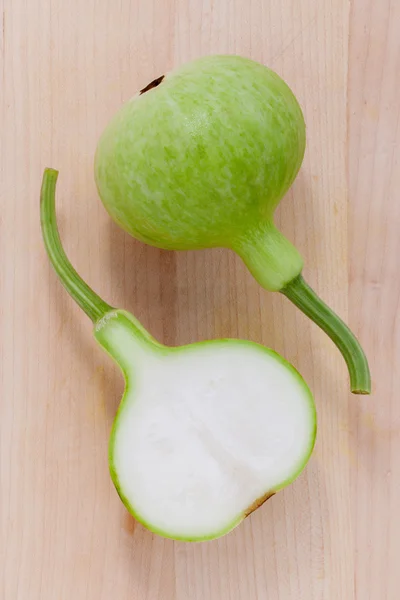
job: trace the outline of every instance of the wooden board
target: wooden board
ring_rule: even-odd
[[[355,0],[350,9],[347,0],[281,0],[161,2],[90,0],[0,0],[0,50],[2,73],[0,88],[0,222],[1,360],[0,383],[0,600],[205,600],[397,600],[400,578],[397,559],[400,549],[400,408],[399,395],[400,333],[399,300],[400,210],[399,191],[400,3]],[[200,544],[175,543],[150,534],[128,516],[110,481],[107,463],[108,435],[123,387],[118,370],[94,343],[89,321],[65,293],[50,268],[41,242],[38,208],[41,175],[45,165],[59,169],[58,210],[62,237],[72,262],[93,287],[112,304],[130,309],[158,339],[172,345],[219,336],[238,336],[261,342],[279,351],[302,372],[315,393],[319,416],[319,433],[315,453],[306,471],[291,487],[273,498],[236,530],[221,540]],[[339,354],[326,337],[282,297],[262,291],[234,255],[222,250],[174,254],[152,249],[132,240],[111,222],[98,199],[93,182],[93,153],[102,128],[121,103],[158,75],[198,55],[220,52],[243,54],[270,65],[288,81],[301,102],[307,122],[308,148],[301,174],[278,210],[277,223],[304,255],[306,279],[357,330],[371,357],[375,395],[361,399],[349,396],[346,370]]]
[[[350,35],[349,122],[348,152],[350,204],[349,218],[350,294],[350,321],[363,340],[370,359],[374,382],[374,394],[360,403],[352,404],[350,424],[350,458],[352,466],[353,523],[355,555],[355,587],[357,598],[368,600],[379,598],[395,600],[399,597],[400,572],[398,567],[400,551],[400,519],[398,513],[400,500],[400,234],[400,3],[385,0],[378,5],[357,0],[353,4]]]

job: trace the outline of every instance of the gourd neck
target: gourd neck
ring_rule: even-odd
[[[136,366],[141,359],[148,357],[150,353],[156,350],[161,351],[166,348],[157,342],[133,315],[125,311],[113,308],[103,300],[89,287],[72,266],[62,246],[57,225],[55,209],[55,192],[58,172],[52,169],[46,169],[43,178],[41,194],[41,223],[44,242],[51,263],[66,290],[94,323],[94,334],[96,339],[115,360],[127,377],[132,372],[132,358]]]
[[[340,351],[346,363],[349,372],[351,391],[355,394],[370,394],[371,390],[371,378],[367,358],[361,346],[356,338],[347,325],[325,304],[305,281],[300,274],[280,291],[290,300],[305,314],[321,328],[331,339]]]
[[[261,286],[270,291],[279,291],[290,300],[328,335],[339,349],[348,367],[352,392],[356,394],[369,394],[371,390],[371,378],[366,356],[355,336],[345,324],[317,295],[307,284],[302,277],[303,260],[296,249],[277,229],[271,220],[256,227],[241,238],[233,245],[233,249],[238,253]]]
[[[297,250],[290,242],[275,226],[271,220],[255,227],[245,235],[237,239],[233,245],[233,249],[237,252],[260,285],[270,291],[279,291],[302,272],[303,264],[303,259]]]
[[[90,318],[93,322],[97,322],[113,309],[93,291],[79,275],[72,266],[64,251],[60,238],[56,219],[55,204],[55,192],[58,175],[57,171],[53,169],[46,169],[44,173],[41,191],[41,204],[40,209],[42,233],[45,247],[51,263],[61,282],[71,296]]]
[[[97,341],[104,349],[118,364],[127,378],[133,374],[133,369],[137,370],[139,366],[143,366],[149,364],[151,355],[154,358],[168,352],[167,348],[155,340],[150,334],[133,315],[126,311],[117,309],[108,313],[99,321],[95,324],[94,331],[94,335]]]

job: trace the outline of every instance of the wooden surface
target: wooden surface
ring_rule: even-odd
[[[400,393],[400,162],[400,3],[396,0],[320,0],[248,0],[183,1],[95,0],[0,0],[1,81],[0,88],[0,242],[1,330],[0,465],[0,600],[287,600],[398,600],[400,584]],[[80,272],[109,303],[132,310],[157,338],[172,345],[216,336],[240,336],[270,345],[295,364],[314,389],[319,415],[319,433],[315,453],[306,471],[290,488],[274,497],[235,531],[219,541],[195,545],[166,541],[147,532],[127,515],[111,483],[107,465],[107,439],[122,390],[121,376],[92,339],[90,322],[66,294],[51,271],[41,243],[38,208],[41,173],[45,165],[60,169],[58,211],[62,236],[71,259]],[[375,394],[370,398],[350,397],[345,366],[331,342],[282,297],[261,291],[236,257],[222,250],[176,254],[163,252],[138,244],[112,224],[95,193],[92,164],[96,141],[111,114],[133,93],[166,70],[196,56],[217,52],[240,53],[270,65],[288,81],[302,103],[308,127],[308,148],[302,172],[278,211],[277,222],[304,255],[306,278],[358,333],[371,360]]]

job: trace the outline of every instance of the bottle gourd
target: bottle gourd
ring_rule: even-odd
[[[327,333],[342,353],[349,371],[351,390],[358,395],[370,393],[371,382],[367,360],[359,343],[346,325],[309,287],[302,276],[303,261],[298,251],[276,228],[273,221],[275,208],[294,180],[301,165],[305,149],[305,124],[300,106],[286,83],[275,73],[259,63],[237,56],[207,56],[189,63],[151,83],[122,107],[107,126],[98,144],[95,162],[95,176],[99,194],[108,212],[119,225],[139,240],[164,249],[179,250],[226,247],[238,253],[259,283],[268,290],[281,292]]]
[[[109,466],[112,479],[124,504],[134,517],[155,533],[178,540],[198,541],[216,538],[227,533],[271,496],[294,480],[307,463],[313,448],[316,432],[315,406],[309,388],[296,370],[275,352],[252,342],[228,339],[203,342],[173,348],[157,343],[131,313],[110,307],[85,283],[72,266],[62,248],[56,221],[55,204],[56,171],[47,168],[44,174],[41,197],[41,219],[43,238],[50,261],[67,291],[93,321],[95,338],[120,367],[125,378],[125,391],[112,428],[109,447]]]

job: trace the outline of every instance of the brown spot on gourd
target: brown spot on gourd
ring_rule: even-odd
[[[146,92],[153,88],[157,87],[163,80],[165,76],[166,75],[163,75],[159,77],[150,82],[150,83],[141,90],[140,91],[139,95],[141,95]]]
[[[244,518],[246,518],[253,512],[261,506],[268,500],[273,496],[275,495],[275,492],[267,492],[267,493],[257,499],[245,510],[244,514]]]

